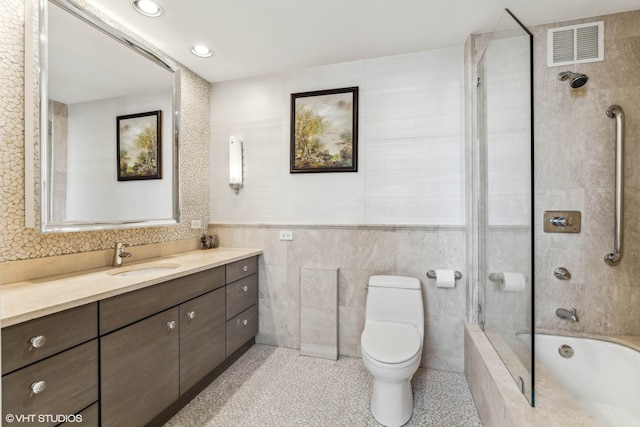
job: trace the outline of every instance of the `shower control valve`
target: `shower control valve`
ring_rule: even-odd
[[[544,211],[543,231],[547,233],[580,233],[581,229],[581,211]]]
[[[574,218],[572,217],[552,217],[550,221],[552,225],[557,226],[566,227],[564,226],[573,225],[574,223]]]

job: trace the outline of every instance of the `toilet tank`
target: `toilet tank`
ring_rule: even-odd
[[[424,318],[423,299],[420,281],[416,278],[401,276],[391,276],[377,275],[371,277],[369,281],[366,306],[366,321],[390,321],[414,324],[423,334],[424,328]]]

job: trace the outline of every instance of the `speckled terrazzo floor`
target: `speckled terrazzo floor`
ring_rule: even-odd
[[[272,426],[290,427],[295,426],[380,426],[371,415],[368,404],[373,380],[359,358],[343,357],[336,361],[301,356],[298,350],[260,345],[255,345],[164,426],[166,427],[205,426],[225,427]],[[407,426],[459,427],[481,426],[464,374],[418,368],[413,380],[415,406],[413,415]]]

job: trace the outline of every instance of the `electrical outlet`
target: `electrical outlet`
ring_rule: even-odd
[[[201,227],[201,220],[192,220],[191,223],[191,229],[200,229]]]
[[[279,232],[279,236],[280,240],[292,241],[293,239],[293,231],[289,230],[282,230]]]

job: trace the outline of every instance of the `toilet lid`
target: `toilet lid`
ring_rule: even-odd
[[[421,342],[419,333],[416,327],[412,324],[378,321],[371,321],[366,324],[361,339],[361,344],[366,353],[374,359],[380,362],[394,364],[402,363],[414,357],[420,350]]]

